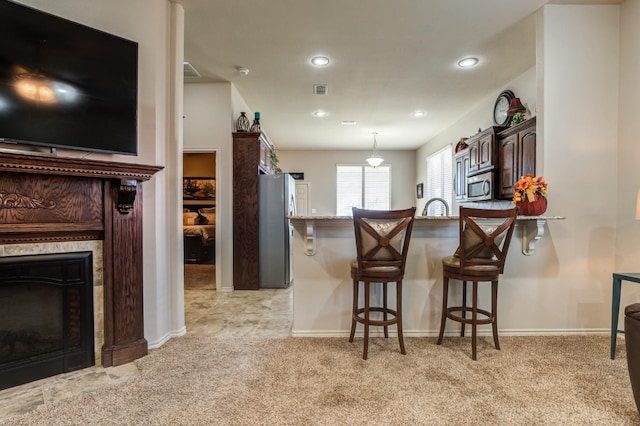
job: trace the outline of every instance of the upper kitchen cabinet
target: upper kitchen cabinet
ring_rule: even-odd
[[[514,194],[513,186],[518,180],[523,175],[536,173],[536,117],[532,117],[522,123],[504,130],[498,134],[498,185],[497,198],[502,199],[511,199]]]
[[[461,201],[465,201],[467,197],[467,176],[469,172],[470,160],[470,150],[467,148],[459,152],[454,155],[454,191],[456,200]]]
[[[249,171],[251,176],[255,174],[273,174],[271,162],[271,155],[274,149],[262,133],[241,132],[237,132],[233,134],[233,152],[234,170],[238,168]]]
[[[496,134],[506,128],[493,126],[488,128],[469,138],[466,142],[469,146],[469,170],[468,174],[472,175],[483,171],[492,169],[497,162],[495,156]]]

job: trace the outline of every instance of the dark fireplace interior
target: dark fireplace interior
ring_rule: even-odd
[[[77,252],[73,253],[33,255],[0,258],[0,390],[47,377],[92,366],[95,362],[93,326],[93,295],[92,252]]]

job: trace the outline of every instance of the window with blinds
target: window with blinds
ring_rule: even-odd
[[[337,196],[336,211],[336,215],[341,216],[352,216],[352,207],[380,210],[390,210],[390,166],[386,165],[382,165],[375,168],[363,165],[337,165],[337,185],[336,192]]]
[[[427,176],[425,188],[425,196],[427,201],[435,197],[444,199],[451,207],[453,187],[452,168],[452,146],[450,145],[427,157]],[[429,204],[428,210],[425,215],[437,216],[446,214],[444,204],[437,202]]]

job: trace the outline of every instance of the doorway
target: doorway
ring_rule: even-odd
[[[299,182],[297,181],[295,185],[296,187],[295,201],[296,203],[296,215],[301,216],[309,216],[309,200],[310,184],[307,182]]]
[[[211,291],[216,290],[216,167],[216,152],[183,152],[183,208],[184,278],[185,300],[187,299],[187,291]]]

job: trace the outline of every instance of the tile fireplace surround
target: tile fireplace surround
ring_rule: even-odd
[[[0,152],[0,257],[37,254],[88,251],[93,252],[94,306],[94,337],[96,352],[96,363],[108,367],[130,362],[147,354],[148,346],[144,334],[142,303],[142,184],[163,168],[155,166],[43,155]]]
[[[94,341],[95,353],[95,361],[96,365],[101,365],[101,349],[104,342],[104,320],[103,271],[103,246],[102,241],[96,240],[91,241],[64,242],[48,243],[10,244],[4,245],[0,245],[0,258],[4,257],[21,256],[41,254],[49,254],[79,252],[92,252],[93,264],[92,272],[93,284]]]

